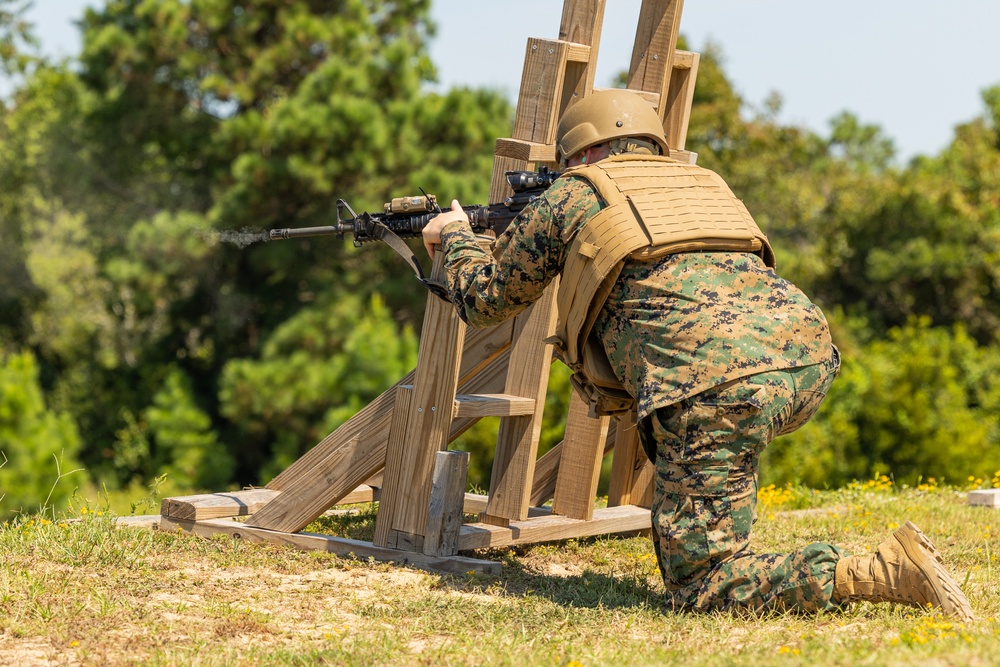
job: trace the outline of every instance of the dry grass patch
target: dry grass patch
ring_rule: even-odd
[[[222,536],[208,540],[116,524],[112,517],[92,513],[67,520],[27,518],[0,525],[0,665],[517,665],[718,665],[993,664],[1000,649],[997,512],[968,507],[955,489],[930,491],[852,488],[795,499],[794,493],[773,494],[771,505],[762,506],[753,548],[758,551],[782,550],[814,540],[830,539],[858,551],[873,547],[895,526],[911,518],[933,538],[968,593],[980,619],[964,626],[924,611],[888,606],[857,605],[845,613],[818,616],[672,613],[662,608],[662,587],[648,537],[599,538],[481,552],[474,555],[503,562],[502,576],[439,576],[389,565],[242,542]],[[370,517],[339,524],[344,532],[370,530]]]

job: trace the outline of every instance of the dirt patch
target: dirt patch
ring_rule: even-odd
[[[72,652],[73,648],[59,649],[46,642],[40,641],[36,638],[18,639],[6,636],[0,636],[0,667],[24,667],[28,666],[47,667],[75,667],[81,664],[77,658]]]
[[[577,564],[552,562],[548,563],[539,563],[540,574],[547,576],[568,577],[583,575],[584,568]]]

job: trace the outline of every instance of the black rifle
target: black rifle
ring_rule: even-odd
[[[396,198],[385,204],[383,213],[356,213],[345,200],[337,199],[337,225],[297,228],[271,229],[267,234],[269,240],[289,239],[313,236],[335,236],[342,239],[347,234],[352,234],[355,247],[374,240],[381,240],[387,243],[411,265],[419,281],[435,294],[447,299],[446,293],[442,286],[427,280],[416,258],[401,239],[419,237],[431,219],[442,212],[434,195],[424,194],[420,196]],[[543,167],[540,171],[506,171],[506,179],[514,194],[497,204],[463,206],[474,231],[501,234],[524,208],[552,184],[560,174]]]

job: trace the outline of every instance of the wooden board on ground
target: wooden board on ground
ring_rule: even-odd
[[[504,527],[483,523],[466,524],[462,527],[458,542],[458,550],[465,551],[484,548],[510,546],[620,533],[634,533],[649,530],[651,526],[650,509],[628,505],[618,507],[595,509],[591,520],[581,520],[555,515],[532,518],[522,521],[515,521]]]
[[[501,573],[501,563],[460,556],[439,557],[378,547],[369,542],[309,533],[286,533],[251,527],[230,519],[217,519],[195,522],[174,520],[167,517],[161,517],[159,530],[184,532],[203,537],[211,537],[218,534],[226,534],[249,542],[279,544],[302,550],[333,553],[343,556],[353,556],[362,560],[370,558],[377,560],[434,572],[453,574],[465,574],[469,572],[497,576]]]
[[[1000,508],[1000,489],[990,489],[986,490],[976,490],[968,492],[968,502],[970,505],[996,508]]]

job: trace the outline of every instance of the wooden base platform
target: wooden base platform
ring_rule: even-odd
[[[463,556],[436,556],[378,546],[370,542],[306,532],[289,533],[250,526],[232,519],[251,515],[280,493],[266,489],[249,489],[229,493],[205,494],[165,499],[162,504],[158,527],[162,530],[182,532],[203,537],[222,534],[253,542],[280,544],[303,550],[328,552],[395,563],[429,571],[454,574],[473,572],[492,575],[500,574],[500,563]],[[553,514],[549,507],[532,507],[525,521],[512,521],[506,527],[479,522],[463,524],[459,530],[457,549],[461,552],[471,552],[480,549],[521,545],[609,534],[625,534],[647,532],[650,528],[650,509],[633,505],[594,509],[591,519],[579,519]],[[379,498],[380,487],[363,485],[350,494],[346,500],[350,503],[370,502]],[[481,512],[488,502],[486,496],[465,494],[464,512],[471,515]]]

